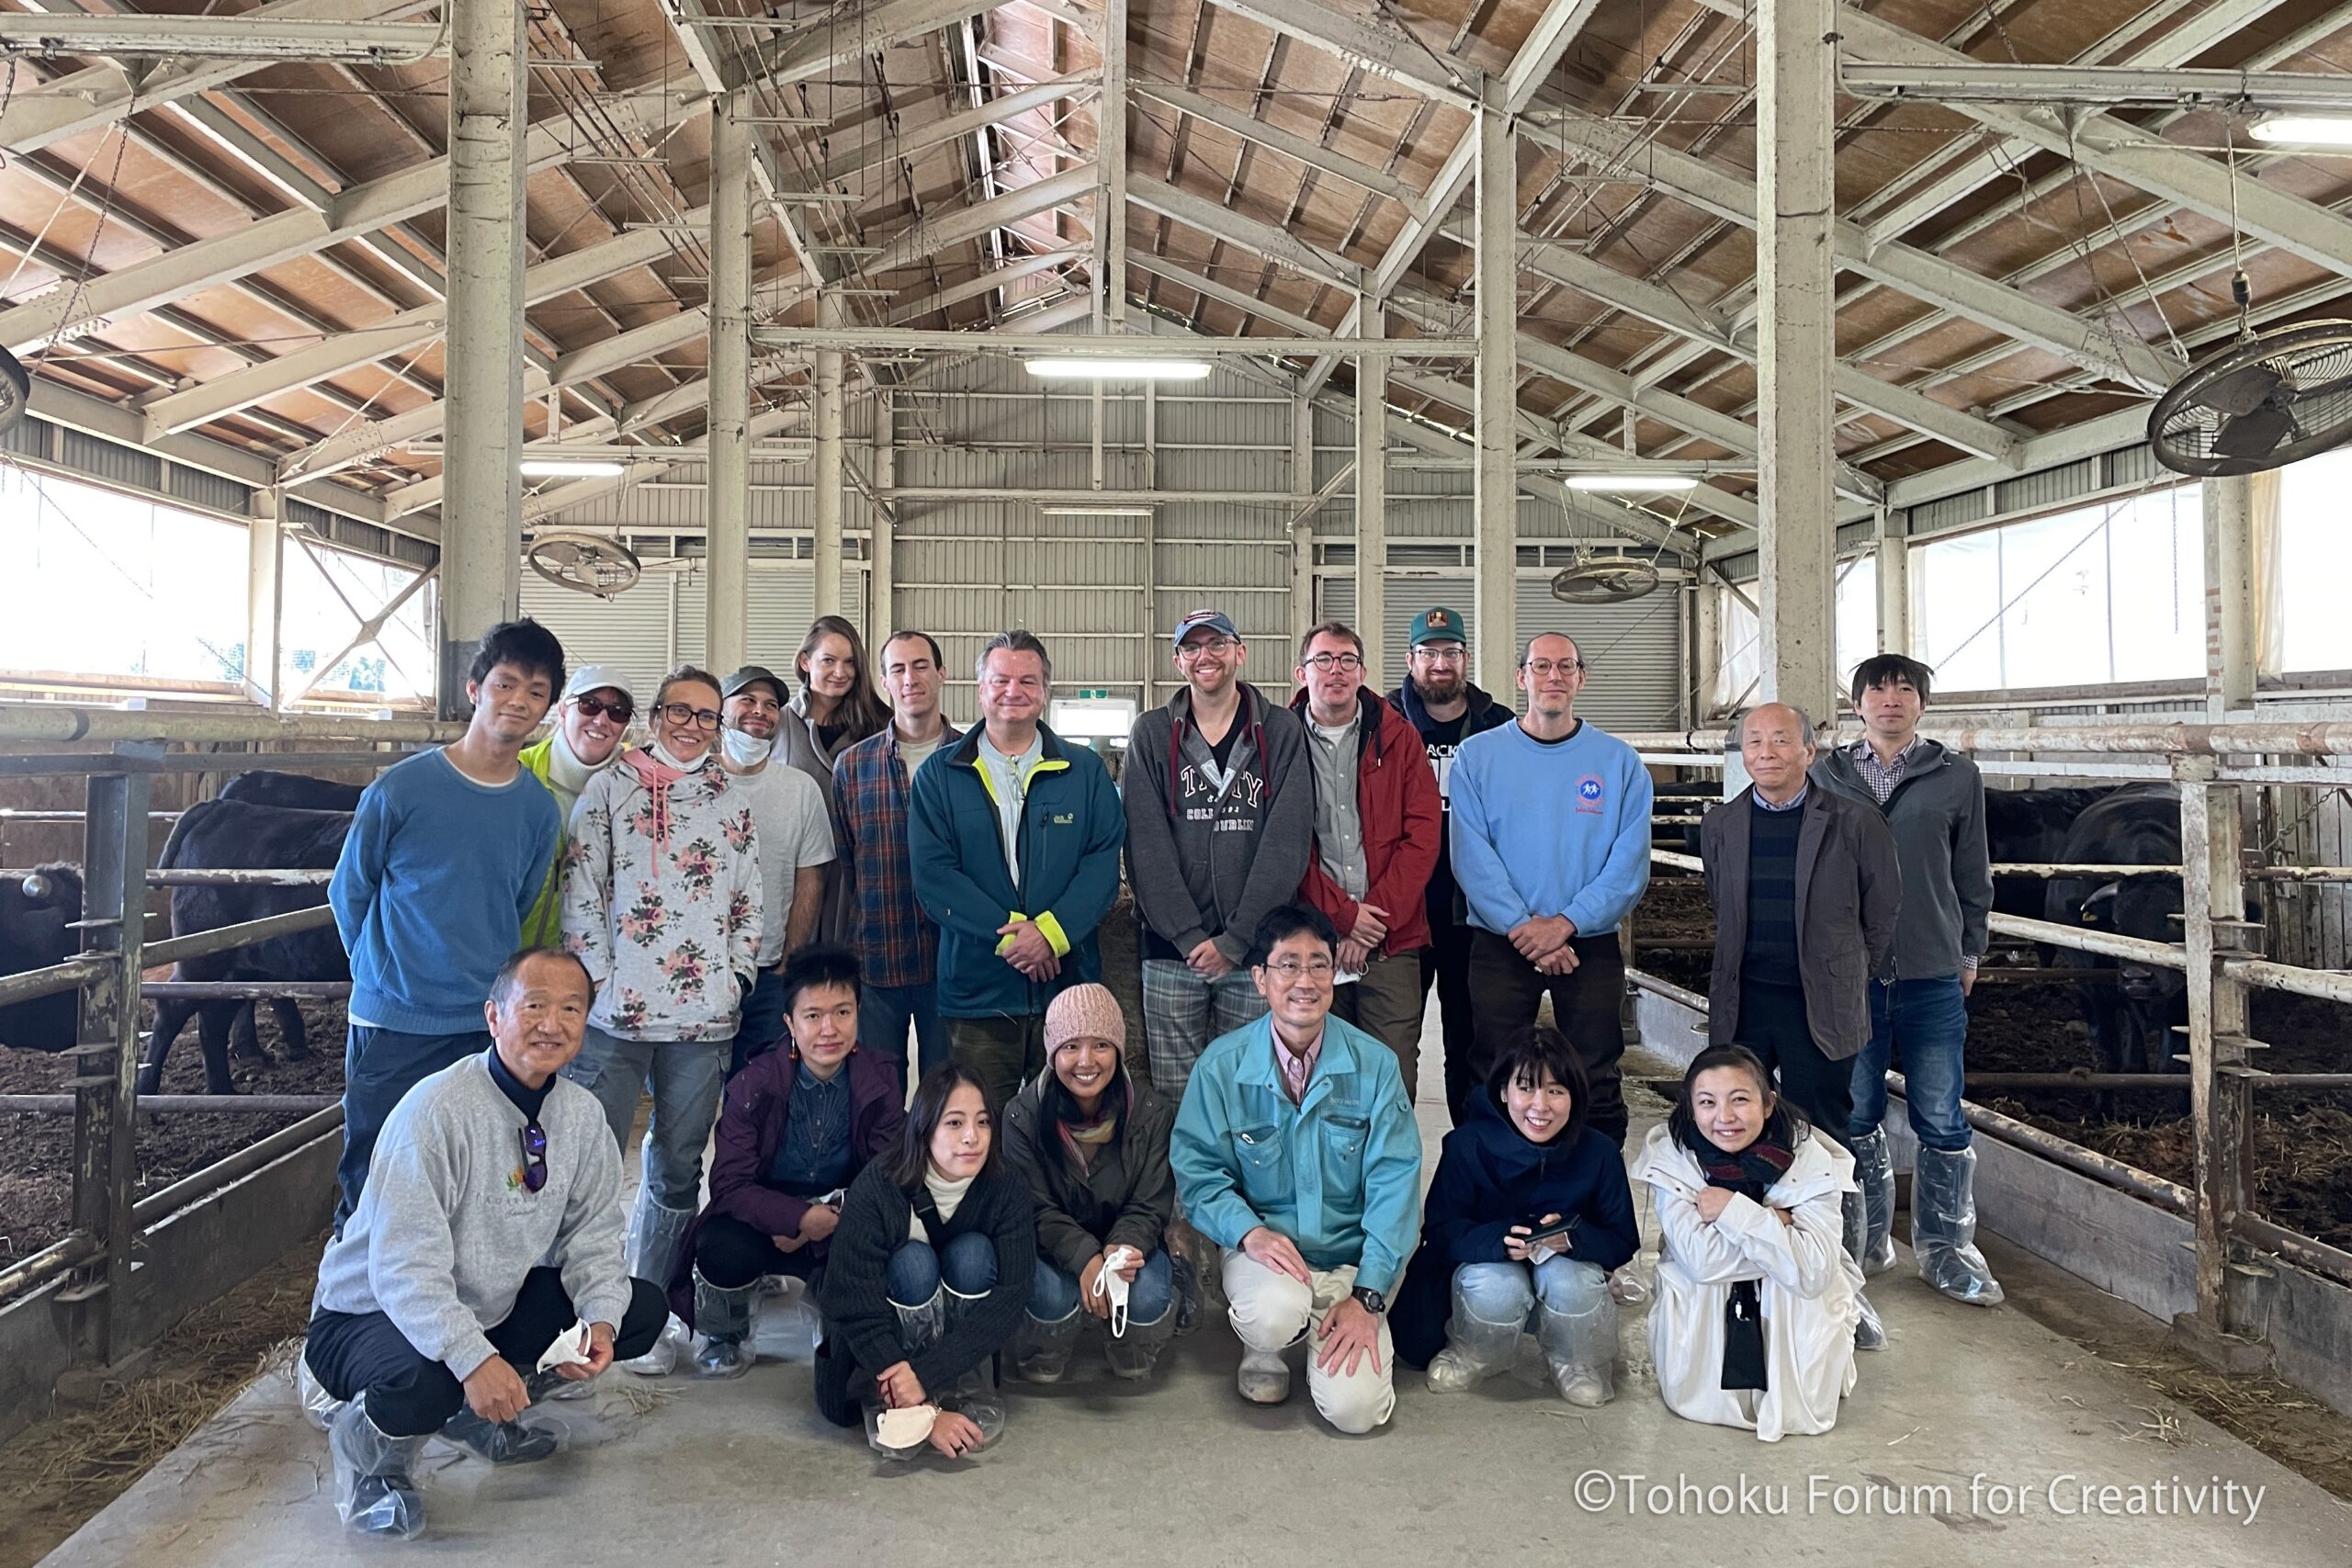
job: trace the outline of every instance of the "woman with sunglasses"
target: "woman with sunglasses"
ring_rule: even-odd
[[[774,755],[812,777],[830,803],[833,798],[833,764],[851,746],[888,728],[892,711],[876,690],[865,643],[856,626],[840,615],[820,615],[815,620],[795,657],[795,671],[801,682],[784,714],[774,744]],[[824,866],[824,886],[814,940],[830,942],[854,942],[855,903],[849,886],[849,863],[843,858]]]
[[[547,737],[523,750],[517,759],[554,796],[565,825],[559,834],[556,855],[540,897],[523,924],[522,938],[525,946],[558,946],[561,941],[560,900],[564,852],[569,842],[569,819],[585,785],[617,757],[636,709],[630,677],[613,665],[591,664],[579,669],[569,681],[555,713],[555,725]]]
[[[950,1062],[919,1084],[896,1152],[868,1164],[852,1183],[831,1239],[822,1301],[827,1332],[813,1367],[817,1408],[836,1426],[865,1426],[870,1444],[891,1459],[911,1459],[926,1447],[950,1459],[972,1454],[1001,1433],[1005,1416],[992,1377],[992,1360],[1019,1325],[1036,1268],[1036,1232],[1029,1188],[999,1155],[993,1115],[981,1084],[969,1069]]]
[[[684,666],[664,679],[652,706],[652,741],[592,779],[573,811],[564,882],[562,928],[564,945],[580,954],[598,989],[582,1053],[566,1072],[601,1101],[616,1144],[625,1146],[641,1089],[653,1094],[652,1118],[643,1148],[643,1178],[629,1228],[630,1274],[666,1285],[699,1197],[702,1152],[718,1111],[744,989],[753,976],[762,931],[763,886],[752,807],[718,762],[720,696],[715,677]],[[674,1317],[661,1343],[628,1369],[650,1376],[671,1371],[688,1335]]]

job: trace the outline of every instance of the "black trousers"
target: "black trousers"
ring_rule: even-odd
[[[1743,981],[1738,1017],[1738,1043],[1747,1046],[1779,1076],[1779,1092],[1808,1121],[1842,1145],[1852,1114],[1851,1060],[1830,1060],[1820,1052],[1810,1032],[1802,988]]]
[[[1630,1119],[1623,1097],[1620,1066],[1624,1045],[1621,1011],[1625,985],[1622,949],[1616,933],[1571,940],[1578,963],[1566,976],[1544,976],[1504,936],[1474,928],[1467,980],[1476,1002],[1474,1084],[1482,1084],[1515,1036],[1535,1021],[1542,998],[1550,994],[1555,1022],[1580,1057],[1589,1077],[1588,1126],[1623,1147]]]
[[[823,1247],[813,1243],[788,1253],[775,1247],[771,1238],[732,1215],[707,1215],[695,1232],[695,1267],[707,1281],[722,1289],[741,1289],[756,1283],[763,1276],[774,1274],[813,1280]]]
[[[1445,1092],[1452,1124],[1459,1125],[1465,1117],[1471,1096],[1481,1080],[1476,1070],[1476,1041],[1469,970],[1473,929],[1466,925],[1431,920],[1431,943],[1421,949],[1421,983],[1424,1004],[1433,986],[1439,997],[1443,1043]]]
[[[463,1385],[444,1363],[426,1359],[383,1313],[346,1314],[321,1311],[311,1320],[304,1356],[325,1392],[341,1401],[366,1395],[368,1417],[387,1436],[406,1437],[434,1434],[464,1406]],[[548,1346],[579,1319],[556,1269],[542,1267],[530,1270],[507,1319],[486,1331],[491,1343],[521,1376],[529,1377]],[[616,1334],[615,1360],[631,1359],[650,1350],[668,1319],[668,1306],[660,1290],[647,1280],[632,1280],[633,1298]]]

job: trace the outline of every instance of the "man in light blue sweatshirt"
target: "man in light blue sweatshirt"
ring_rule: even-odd
[[[1620,1081],[1623,964],[1617,926],[1646,890],[1653,784],[1631,746],[1573,714],[1587,676],[1577,644],[1560,633],[1531,638],[1519,661],[1516,682],[1528,698],[1528,712],[1515,723],[1468,738],[1459,745],[1451,773],[1451,853],[1473,931],[1469,975],[1479,1081],[1514,1035],[1532,1024],[1548,990],[1557,1025],[1575,1046],[1590,1077],[1589,1126],[1622,1145],[1629,1125]]]
[[[546,881],[563,823],[552,795],[517,758],[564,683],[563,650],[553,634],[528,619],[494,626],[480,643],[466,692],[475,707],[466,735],[447,748],[413,756],[383,772],[361,797],[328,892],[353,974],[345,1071],[344,1153],[338,1168],[337,1232],[356,1205],[378,1133],[407,1090],[428,1075],[489,1048],[481,1002],[503,956],[518,947],[521,929]]]

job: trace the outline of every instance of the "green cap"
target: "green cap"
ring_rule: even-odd
[[[1433,641],[1450,641],[1466,644],[1467,638],[1462,619],[1452,610],[1442,607],[1432,607],[1419,615],[1413,623],[1408,647],[1415,648]]]

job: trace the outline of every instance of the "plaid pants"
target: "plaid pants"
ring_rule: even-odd
[[[1194,1066],[1213,1039],[1254,1021],[1269,1010],[1247,969],[1237,969],[1213,981],[1204,980],[1179,960],[1146,959],[1141,963],[1141,989],[1148,1057],[1153,1087],[1174,1100],[1182,1099]]]

